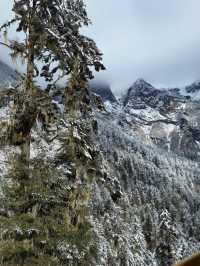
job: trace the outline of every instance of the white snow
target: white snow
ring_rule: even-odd
[[[0,118],[1,122],[3,120],[8,120],[9,119],[9,115],[10,111],[9,107],[4,107],[0,108]]]
[[[149,107],[145,109],[135,109],[131,108],[129,111],[131,115],[135,115],[141,117],[141,118],[146,120],[149,121],[149,120],[152,121],[156,120],[165,119],[165,117],[160,114],[159,111],[154,109],[150,107]]]
[[[52,99],[52,103],[55,104],[60,111],[61,115],[62,114],[64,113],[64,105],[63,104],[59,104],[57,101],[53,100]]]
[[[108,112],[112,112],[113,108],[113,107],[110,101],[105,101],[104,104],[105,107]]]
[[[176,126],[172,124],[164,124],[164,129],[166,133],[167,137],[168,141],[171,134],[176,128]]]
[[[149,138],[151,129],[151,126],[143,126],[142,128],[147,138]]]
[[[196,100],[196,101],[200,100],[200,91],[197,91],[193,93],[189,93],[187,92],[185,87],[180,89],[180,94],[184,96],[190,96],[192,100]]]

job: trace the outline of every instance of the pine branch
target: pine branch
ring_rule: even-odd
[[[13,50],[12,46],[9,45],[5,43],[0,41],[0,45],[2,45],[12,50]]]
[[[2,29],[6,30],[8,28],[17,21],[19,21],[19,18],[15,18],[9,21],[10,22],[5,23],[0,27],[0,31],[4,30]]]

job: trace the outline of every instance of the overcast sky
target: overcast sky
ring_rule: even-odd
[[[108,70],[97,76],[108,81],[116,92],[126,88],[134,82],[138,78],[143,78],[155,85],[160,87],[177,86],[181,86],[200,78],[200,17],[199,13],[200,7],[200,0],[95,0],[86,0],[89,17],[93,20],[93,25],[86,31],[89,36],[93,37],[104,54],[104,63]],[[10,13],[11,0],[0,0],[0,23],[6,20]],[[5,51],[1,49],[0,59],[7,60],[8,57]]]

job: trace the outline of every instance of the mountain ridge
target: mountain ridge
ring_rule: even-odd
[[[2,61],[0,59],[0,86],[1,88],[10,87],[14,86],[14,87],[20,82],[21,78],[21,77],[20,73],[15,70],[11,67]]]
[[[190,92],[187,91],[188,85],[184,89],[180,88],[158,89],[154,87],[149,83],[142,79],[138,79],[129,89],[126,94],[119,101],[114,103],[108,101],[104,102],[108,112],[115,114],[115,118],[118,122],[126,127],[129,123],[132,127],[133,134],[137,133],[146,144],[156,145],[165,149],[187,157],[199,160],[200,148],[198,127],[200,126],[199,116],[200,116],[199,110],[200,104],[199,99],[195,99],[196,87],[198,83],[195,82],[190,85]],[[190,146],[189,152],[187,151]]]

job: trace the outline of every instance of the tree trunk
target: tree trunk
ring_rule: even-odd
[[[32,94],[33,90],[33,86],[34,70],[34,47],[32,37],[31,29],[29,30],[28,47],[28,53],[27,66],[27,70],[26,85],[25,90],[28,94]]]
[[[26,167],[29,168],[30,152],[30,135],[32,124],[34,124],[33,118],[35,114],[32,112],[36,112],[36,107],[34,104],[34,88],[33,84],[34,74],[34,44],[32,26],[32,14],[30,14],[29,17],[29,30],[27,40],[27,50],[28,54],[27,63],[27,70],[25,84],[25,99],[26,99],[23,103],[23,114],[30,119],[31,123],[30,122],[31,126],[30,127],[29,123],[24,123],[25,129],[24,127],[25,135],[24,132],[22,133],[23,137],[23,143],[21,146],[21,153],[23,160],[27,163]]]

